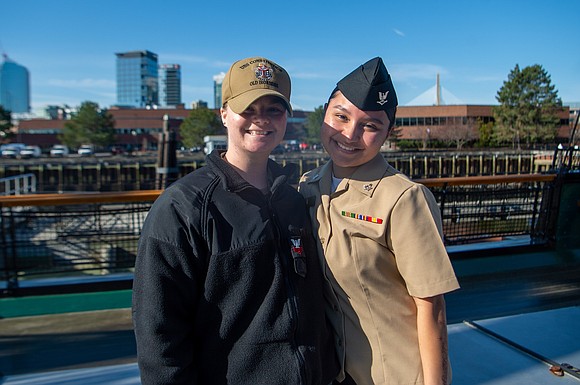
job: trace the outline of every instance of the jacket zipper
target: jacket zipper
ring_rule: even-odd
[[[306,376],[306,365],[304,357],[296,342],[296,335],[299,323],[298,306],[294,286],[290,277],[292,273],[295,274],[293,266],[289,266],[288,254],[283,252],[283,250],[288,250],[290,246],[287,239],[282,239],[282,235],[280,224],[276,213],[272,208],[272,201],[278,189],[277,188],[272,191],[272,193],[268,201],[268,208],[270,216],[274,225],[275,239],[277,239],[278,245],[276,255],[282,259],[282,263],[284,270],[284,278],[288,292],[288,296],[287,300],[291,314],[292,328],[292,344],[298,361],[301,378],[301,382],[304,383]]]

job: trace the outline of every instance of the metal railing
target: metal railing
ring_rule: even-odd
[[[430,188],[436,198],[439,205],[443,223],[444,239],[446,246],[517,235],[529,235],[534,242],[545,242],[545,234],[544,223],[539,220],[541,216],[547,216],[548,208],[545,202],[549,202],[557,175],[536,174],[532,175],[487,176],[456,178],[445,178],[417,180]]]
[[[31,173],[26,174],[2,178],[0,178],[0,195],[15,195],[35,193],[37,190],[37,179],[35,174]]]
[[[21,282],[35,278],[58,277],[81,277],[107,275],[114,273],[131,273],[133,269],[141,227],[149,209],[162,190],[74,194],[38,194],[0,197],[0,283],[5,293],[16,292]],[[531,240],[541,238],[544,232],[538,219],[547,209],[544,200],[553,187],[555,175],[528,175],[426,179],[418,181],[431,189],[438,200],[442,216],[446,246],[514,235],[529,235]]]
[[[128,192],[80,194],[43,194],[0,197],[0,272],[5,285],[4,290],[12,291],[18,288],[20,281],[36,278],[57,277],[83,277],[133,271],[138,238],[145,217],[151,205],[161,192],[157,190]]]
[[[123,158],[96,158],[70,159],[29,160],[16,162],[6,161],[0,164],[0,178],[29,173],[36,175],[37,183],[37,191],[43,193],[129,191],[155,189],[156,185],[158,165],[155,157]],[[456,152],[424,152],[384,152],[383,155],[392,166],[411,178],[436,178],[493,175],[532,174],[548,171],[555,160],[552,152]],[[300,175],[328,161],[328,155],[323,152],[308,152],[306,153],[285,153],[271,156],[281,164],[294,163],[299,167],[291,183],[297,183]],[[178,157],[178,176],[181,177],[205,164],[204,158]]]

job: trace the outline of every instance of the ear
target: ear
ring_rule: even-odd
[[[223,107],[221,108],[220,109],[220,114],[222,122],[223,125],[226,126],[227,114],[227,109]]]

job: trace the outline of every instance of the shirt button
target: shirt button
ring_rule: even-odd
[[[343,340],[339,339],[337,341],[338,346],[341,347],[342,347],[342,341]]]

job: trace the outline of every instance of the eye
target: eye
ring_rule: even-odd
[[[375,124],[369,123],[368,123],[363,126],[363,127],[365,131],[374,131],[372,132],[379,130],[379,126],[378,128]]]
[[[249,107],[244,110],[241,114],[242,115],[250,115],[254,113],[255,113],[255,111],[251,104]]]
[[[344,122],[348,121],[348,117],[345,115],[340,113],[336,113],[338,114],[335,114],[335,117],[339,120]]]
[[[268,113],[274,115],[279,115],[284,114],[286,110],[283,106],[279,105],[275,105],[268,108]]]

